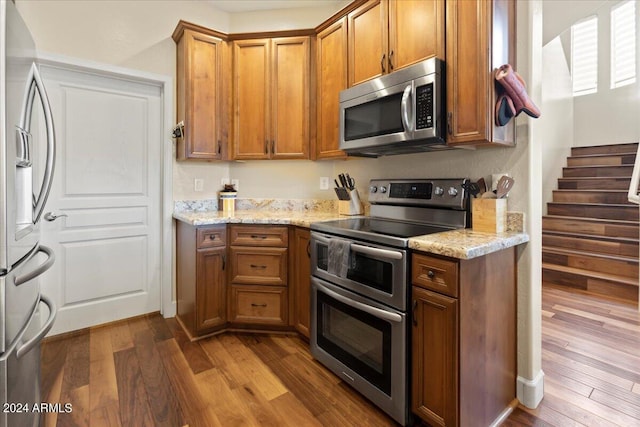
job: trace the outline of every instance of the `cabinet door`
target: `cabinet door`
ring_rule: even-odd
[[[310,65],[310,37],[288,37],[272,39],[272,55],[271,126],[271,137],[270,148],[271,158],[288,159],[298,158],[303,159],[309,159],[309,87]]]
[[[388,49],[387,10],[387,0],[372,0],[348,14],[348,53],[349,61],[348,68],[349,86],[380,76],[388,72],[388,60],[387,53]]]
[[[196,265],[197,274],[196,283],[196,329],[200,331],[206,330],[226,324],[226,248],[222,247],[217,249],[198,250]]]
[[[319,159],[325,158],[346,157],[346,153],[339,149],[339,92],[347,88],[347,20],[343,18],[321,32],[317,36],[317,57],[316,61],[317,73],[317,119],[315,156]]]
[[[295,328],[305,337],[309,338],[310,318],[310,237],[310,231],[304,228],[296,227],[294,234],[294,244],[293,263],[294,273],[291,284],[294,301],[294,306],[293,319]]]
[[[234,106],[233,128],[234,154],[234,159],[267,159],[270,155],[269,111],[270,89],[269,51],[270,39],[260,39],[258,40],[242,40],[233,42],[234,66],[233,72],[234,76],[233,98]]]
[[[444,0],[403,0],[389,2],[389,57],[388,64],[389,72],[411,65],[428,58],[433,57],[445,59],[445,4]]]
[[[218,160],[223,158],[222,128],[224,124],[222,118],[222,81],[223,53],[225,42],[215,37],[203,34],[190,30],[185,30],[177,48],[178,88],[177,117],[179,121],[184,121],[184,138],[178,138],[177,145],[178,159],[189,159]]]
[[[458,300],[413,286],[412,291],[413,310],[412,345],[412,411],[430,424],[436,426],[458,426]]]
[[[446,69],[447,95],[447,144],[466,143],[490,139],[490,130],[492,115],[489,104],[492,98],[493,82],[489,61],[489,28],[488,21],[490,17],[491,1],[479,0],[452,0],[446,2],[446,37],[447,65]]]

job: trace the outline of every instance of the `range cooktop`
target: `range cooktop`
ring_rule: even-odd
[[[311,229],[317,231],[323,232],[334,235],[354,238],[391,246],[402,247],[407,247],[409,238],[451,230],[454,228],[436,225],[422,224],[386,219],[368,217],[366,218],[352,218],[320,222],[311,224]]]
[[[402,248],[407,248],[409,238],[468,227],[469,221],[469,200],[465,185],[470,180],[467,178],[447,178],[443,179],[374,179],[370,181],[368,199],[371,205],[370,210],[371,216],[367,217],[348,218],[311,224],[311,229],[336,236],[355,239]]]

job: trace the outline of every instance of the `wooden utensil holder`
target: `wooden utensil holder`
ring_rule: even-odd
[[[507,199],[494,199],[472,198],[472,228],[474,231],[494,233],[501,233],[506,231],[507,215]]]
[[[339,213],[341,215],[362,215],[364,211],[362,203],[361,203],[357,189],[349,190],[350,200],[342,200],[338,201]]]

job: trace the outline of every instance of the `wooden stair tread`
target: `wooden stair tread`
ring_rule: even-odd
[[[610,153],[603,153],[581,154],[573,154],[567,157],[570,158],[591,158],[606,157],[621,156],[636,155],[637,151],[638,150],[632,150],[634,151],[629,151]]]
[[[543,246],[542,249],[543,252],[554,253],[568,255],[572,255],[593,257],[615,261],[620,261],[633,263],[640,264],[640,260],[636,257],[620,255],[614,255],[606,253],[597,253],[589,251],[584,251],[573,249],[564,248],[548,246]]]
[[[603,241],[618,242],[636,244],[640,244],[640,238],[637,239],[625,237],[607,236],[590,235],[581,233],[569,232],[558,231],[552,230],[546,230],[542,229],[542,234],[561,236],[565,237],[578,238],[582,238],[586,239]]]
[[[596,193],[616,193],[625,194],[629,191],[626,190],[614,189],[561,189],[553,190],[553,191],[567,193],[573,192]]]
[[[596,206],[610,208],[626,208],[635,207],[636,209],[640,209],[640,205],[635,204],[631,202],[627,203],[604,203],[582,202],[574,202],[556,201],[552,201],[547,204],[560,205],[567,205],[590,206]]]
[[[558,179],[561,181],[585,180],[583,181],[591,180],[600,180],[604,181],[614,179],[620,179],[629,180],[632,178],[629,176],[624,175],[622,176],[610,176],[580,177],[562,177]]]
[[[599,218],[579,217],[571,216],[549,215],[543,215],[543,218],[567,220],[572,220],[584,222],[600,223],[604,224],[619,225],[638,226],[640,223],[640,218],[639,221],[619,220],[603,219]]]
[[[581,268],[570,267],[553,264],[543,263],[542,266],[543,270],[548,270],[593,278],[621,283],[632,286],[638,287],[638,279],[626,277],[608,273],[604,273],[581,269]]]
[[[632,169],[634,165],[630,164],[624,164],[622,165],[585,165],[565,166],[562,168],[567,169],[584,169],[589,168],[587,169],[609,168],[628,168]],[[626,175],[620,175],[623,177]]]

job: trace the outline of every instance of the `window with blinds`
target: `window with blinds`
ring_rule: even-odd
[[[611,88],[615,88],[635,83],[636,79],[636,18],[635,1],[625,1],[611,8]]]
[[[598,53],[597,49],[598,33],[598,23],[597,16],[593,16],[571,26],[571,60],[573,91],[574,96],[584,95],[597,92],[598,76],[597,70],[598,66]]]

